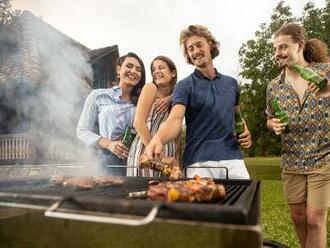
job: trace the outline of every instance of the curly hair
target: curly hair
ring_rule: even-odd
[[[187,51],[186,42],[188,38],[195,35],[198,36],[203,37],[210,43],[211,47],[211,53],[212,59],[219,55],[219,43],[212,34],[207,28],[201,25],[190,25],[189,27],[181,31],[180,38],[179,40],[181,48],[182,46],[184,57],[185,57],[188,64],[193,64],[191,60],[188,55]]]

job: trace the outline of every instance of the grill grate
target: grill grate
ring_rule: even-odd
[[[160,205],[160,210],[157,217],[164,218],[179,219],[236,224],[255,224],[259,223],[259,183],[248,180],[214,180],[218,183],[224,184],[226,191],[226,195],[223,199],[214,201],[209,203],[163,203],[151,201],[147,199],[127,199],[128,193],[147,190],[149,181],[154,179],[139,178],[133,177],[126,177],[124,185],[114,185],[103,188],[99,188],[91,190],[78,190],[70,186],[54,186],[50,184],[49,178],[26,178],[6,180],[0,181],[0,201],[35,204],[47,206],[59,199],[66,199],[61,206],[61,208],[76,210],[86,210],[99,212],[114,213],[145,216],[155,205]]]

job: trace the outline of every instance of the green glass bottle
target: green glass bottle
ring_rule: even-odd
[[[132,127],[130,126],[128,126],[125,131],[123,139],[123,142],[129,149],[134,139],[136,134],[133,131]]]
[[[280,119],[280,122],[285,124],[289,124],[289,119],[285,112],[284,112],[280,106],[277,98],[276,97],[273,101],[273,106],[275,113],[275,117],[278,119]]]
[[[242,118],[241,112],[236,112],[235,115],[235,129],[236,135],[237,137],[244,132],[244,124]]]
[[[290,66],[290,68],[297,72],[301,77],[307,81],[314,83],[318,88],[322,90],[323,89],[327,86],[328,81],[327,78],[321,75],[309,68],[301,66],[302,65],[296,64],[294,64]]]

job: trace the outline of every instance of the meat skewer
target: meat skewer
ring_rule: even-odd
[[[153,159],[149,159],[147,155],[143,154],[140,158],[140,168],[147,168],[153,169],[159,171],[170,179],[172,180],[176,180],[182,178],[183,176],[180,166],[177,160],[173,157],[164,157],[160,160]]]
[[[224,197],[226,193],[223,185],[215,183],[212,178],[200,178],[199,176],[195,176],[193,180],[179,181],[173,181],[161,182],[157,185],[150,185],[147,192],[149,199],[154,200],[164,201],[171,202],[208,202],[215,199],[220,199]]]

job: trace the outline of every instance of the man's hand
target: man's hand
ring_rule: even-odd
[[[239,135],[238,140],[238,141],[243,148],[250,148],[252,144],[252,141],[250,133],[247,127],[246,126],[245,124],[244,126],[244,131],[243,133]]]
[[[99,141],[99,145],[103,148],[110,150],[113,153],[119,158],[121,159],[125,159],[128,157],[129,151],[128,147],[120,140],[116,141],[112,141],[106,138],[101,138]]]
[[[154,103],[155,105],[155,114],[162,112],[166,112],[170,107],[172,99],[172,96],[167,96],[167,97],[156,99]]]
[[[268,120],[269,124],[268,124],[269,126],[275,133],[277,135],[283,134],[287,125],[287,123],[282,123],[281,124],[280,119],[274,118]]]
[[[316,94],[321,90],[319,89],[318,86],[311,82],[308,82],[308,90]]]
[[[145,149],[144,153],[149,159],[153,159],[160,160],[161,158],[163,149],[163,145],[160,140],[157,136],[154,136],[148,145]]]

